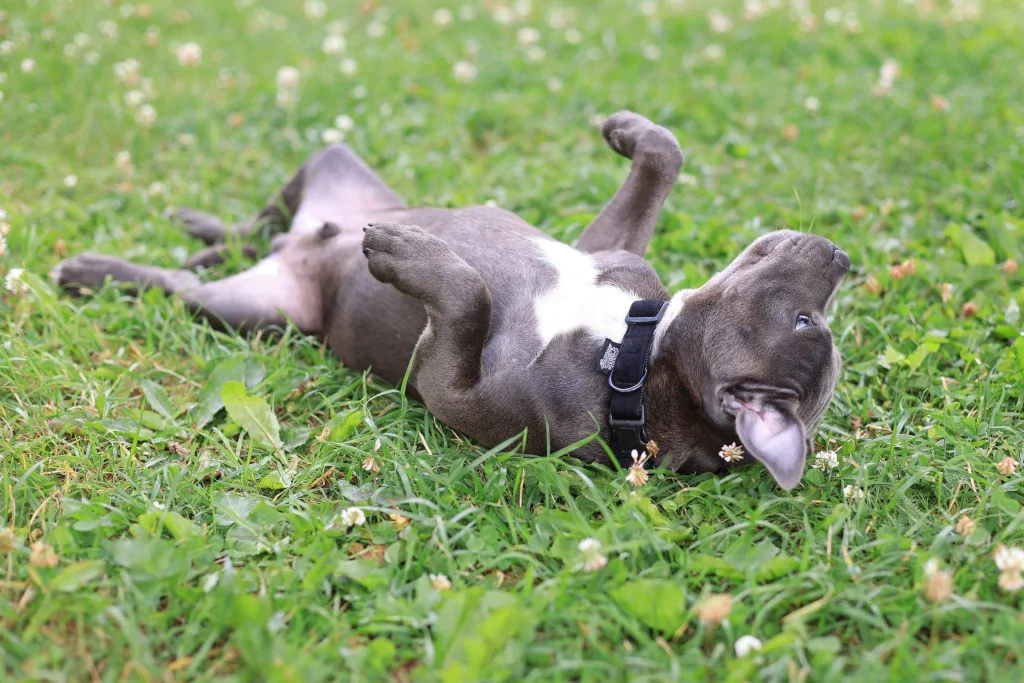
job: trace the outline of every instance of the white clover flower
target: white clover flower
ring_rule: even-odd
[[[644,56],[648,59],[652,61],[657,61],[661,56],[661,50],[658,46],[652,45],[648,45],[643,48]]]
[[[453,73],[456,80],[463,83],[467,83],[472,81],[476,78],[478,71],[474,65],[466,61],[459,60],[453,66]]]
[[[320,135],[321,141],[327,144],[335,144],[343,141],[344,137],[343,132],[334,128],[329,128],[322,131]]]
[[[938,573],[941,567],[940,559],[931,556],[924,566],[923,570],[926,577],[931,577]]]
[[[742,446],[732,442],[731,444],[725,445],[721,448],[718,455],[728,463],[736,462],[742,459],[744,455],[744,451]]]
[[[719,60],[724,57],[724,48],[717,44],[709,44],[704,50],[704,55],[707,59],[715,61]]]
[[[441,591],[445,591],[450,590],[452,586],[451,582],[447,576],[443,574],[429,574],[431,586],[434,590]]]
[[[760,651],[763,645],[760,639],[751,635],[745,635],[736,640],[734,646],[736,657],[743,658],[754,652]]]
[[[824,16],[825,22],[831,25],[837,25],[842,21],[843,15],[842,9],[835,7],[831,7],[825,11]]]
[[[708,18],[711,30],[715,33],[726,33],[731,29],[732,23],[728,16],[717,10],[713,10],[708,14]]]
[[[78,180],[77,175],[73,174],[69,174],[63,179],[63,183],[66,187],[70,189],[76,187]]]
[[[453,13],[450,9],[441,7],[433,12],[432,19],[435,24],[442,27],[450,25],[453,20]]]
[[[328,55],[337,55],[342,53],[345,51],[347,44],[345,38],[340,35],[327,35],[322,42],[322,51]]]
[[[495,8],[492,15],[495,21],[500,24],[507,25],[511,23],[514,19],[512,11],[503,5],[500,5]]]
[[[142,105],[145,101],[145,94],[140,90],[134,89],[125,93],[124,99],[125,103],[129,108],[136,109]]]
[[[29,292],[29,288],[22,278],[24,271],[22,268],[12,268],[5,277],[5,288],[12,293],[16,295],[22,295]]]
[[[36,63],[34,59],[28,58],[22,60],[20,67],[23,73],[32,73],[35,69]]]
[[[386,27],[381,21],[372,21],[367,26],[366,32],[369,37],[374,38],[380,38],[386,33]]]
[[[359,507],[349,507],[342,512],[341,517],[341,521],[346,527],[359,526],[365,524],[366,520],[364,512]]]
[[[357,61],[351,58],[345,58],[339,64],[339,70],[345,75],[354,75],[358,69]]]
[[[648,473],[644,466],[650,456],[646,449],[641,457],[635,448],[631,451],[632,463],[626,476],[626,481],[635,487],[640,487],[648,481],[649,477]]]
[[[291,107],[295,105],[298,99],[298,88],[301,75],[297,68],[289,66],[279,68],[276,78],[277,86],[277,103],[283,107]]]
[[[4,256],[7,251],[7,245],[6,240],[4,236],[4,233],[0,233],[0,257]]]
[[[815,454],[815,460],[811,467],[823,471],[833,470],[839,466],[839,462],[837,454],[833,451],[823,451]]]
[[[381,468],[377,462],[375,457],[370,456],[363,460],[362,469],[366,471],[374,474],[379,473]]]
[[[160,196],[166,194],[166,187],[163,182],[156,181],[151,184],[148,189],[149,193],[154,196]]]
[[[520,46],[525,48],[538,43],[540,39],[540,33],[536,28],[530,27],[522,27],[517,32],[517,41]]]
[[[108,38],[112,40],[117,38],[119,33],[119,28],[116,22],[109,20],[102,20],[98,25],[100,32]]]
[[[317,21],[323,18],[327,12],[327,4],[321,0],[306,0],[303,7],[305,15],[310,21]]]
[[[157,113],[154,107],[149,104],[143,104],[138,110],[135,117],[138,123],[144,127],[149,127],[153,125],[157,118]]]
[[[346,133],[352,131],[354,127],[354,122],[352,118],[346,115],[340,115],[335,118],[334,125],[339,130]],[[375,449],[379,448],[379,438],[378,440]]]
[[[297,89],[300,83],[301,73],[297,68],[290,66],[284,66],[279,69],[276,76],[276,82],[278,89],[291,91]]]
[[[815,112],[819,111],[820,107],[820,102],[818,98],[813,96],[810,96],[805,99],[804,104],[805,109],[811,112]]]
[[[0,41],[0,55],[7,55],[12,54],[15,48],[15,43],[10,40]]]
[[[202,52],[201,46],[194,42],[186,42],[178,47],[176,51],[176,56],[179,63],[183,66],[196,66],[201,62]]]
[[[874,92],[878,95],[885,95],[892,89],[895,80],[899,72],[899,65],[894,59],[886,59],[880,68],[879,75],[879,79],[875,86]]]
[[[548,79],[547,84],[548,89],[552,92],[558,92],[562,90],[563,85],[561,80],[555,77]]]
[[[578,29],[569,27],[565,32],[565,38],[568,43],[574,45],[579,44],[582,40],[582,34]]]
[[[856,487],[852,485],[846,485],[843,490],[844,497],[849,501],[852,501],[858,499],[864,499],[866,493],[860,487]]]
[[[366,86],[360,84],[356,86],[353,90],[352,94],[354,98],[360,100],[365,98],[368,92]]]
[[[578,544],[578,548],[584,556],[583,570],[587,572],[592,572],[603,568],[607,563],[607,558],[600,553],[601,545],[597,539],[591,538],[585,538]]]
[[[1021,573],[1009,572],[1002,572],[998,581],[998,585],[1004,590],[1008,592],[1016,592],[1024,588],[1024,577]]]
[[[548,19],[548,24],[551,28],[560,30],[566,28],[569,22],[569,18],[568,14],[560,9],[555,9],[549,10]]]
[[[765,14],[765,8],[762,0],[744,0],[744,10],[743,15],[746,20],[756,20]]]
[[[95,66],[99,62],[100,58],[99,53],[94,50],[90,50],[83,55],[83,60],[87,65],[91,66]]]
[[[994,559],[997,566],[1001,571],[1009,571],[1024,572],[1024,549],[1018,548],[1009,548],[1004,545],[1000,545],[996,550],[994,554]]]
[[[129,85],[138,85],[140,80],[140,63],[134,59],[128,59],[115,63],[114,68],[115,76],[121,81]]]
[[[120,150],[115,157],[115,163],[118,169],[125,172],[130,172],[132,169],[132,160],[131,153],[126,150]]]
[[[546,53],[543,47],[535,45],[527,48],[526,49],[524,54],[529,61],[541,61]]]

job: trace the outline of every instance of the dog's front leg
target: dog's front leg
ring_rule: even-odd
[[[417,227],[375,222],[364,229],[363,251],[367,258],[370,272],[377,280],[393,285],[401,292],[418,300],[424,305],[429,320],[416,346],[412,381],[427,405],[440,420],[459,429],[462,421],[461,408],[480,380],[482,355],[490,327],[491,313],[491,295],[480,274],[439,238]]]
[[[626,250],[639,256],[643,255],[652,236],[660,210],[678,176],[683,160],[682,151],[674,135],[666,129],[635,113],[622,111],[608,118],[602,126],[602,135],[613,150],[633,161],[627,180],[591,224],[586,228],[577,245],[580,251],[591,253],[610,250]]]

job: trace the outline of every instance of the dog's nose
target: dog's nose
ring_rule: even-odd
[[[848,271],[851,267],[851,263],[850,259],[846,253],[836,246],[833,245],[833,250],[832,261],[842,268],[844,272]]]

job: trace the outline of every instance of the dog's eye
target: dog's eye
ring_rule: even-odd
[[[805,315],[800,315],[797,317],[795,329],[799,330],[807,327],[811,325],[811,321],[809,317]]]

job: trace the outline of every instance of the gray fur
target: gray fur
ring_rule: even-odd
[[[274,234],[270,255],[248,271],[202,285],[190,271],[139,266],[116,258],[86,254],[61,262],[53,277],[66,288],[99,287],[107,277],[136,289],[156,287],[179,296],[210,321],[243,330],[284,326],[289,320],[304,332],[324,338],[341,361],[357,370],[369,369],[392,383],[400,381],[416,348],[410,388],[441,421],[490,447],[526,430],[527,452],[538,454],[561,449],[597,432],[608,441],[606,377],[594,370],[603,342],[585,329],[565,330],[544,347],[538,326],[535,301],[555,286],[559,274],[537,244],[549,238],[513,214],[497,208],[434,209],[406,207],[348,147],[336,144],[314,155],[258,216],[229,228],[212,216],[188,209],[176,213],[189,232],[210,244],[190,265],[216,263],[231,239],[242,243],[259,229]],[[649,430],[670,469],[685,472],[721,471],[728,466],[717,454],[723,445],[737,440],[788,489],[800,480],[815,432],[835,389],[841,362],[824,318],[850,260],[824,237],[781,230],[758,239],[724,271],[674,303],[683,310],[660,326],[645,395]],[[617,286],[637,298],[669,298],[665,287],[643,256],[662,205],[678,174],[683,155],[672,133],[631,112],[621,112],[607,120],[601,131],[611,147],[633,161],[626,183],[582,235],[576,248],[591,255],[598,271],[597,283]],[[574,452],[584,460],[609,462],[601,445],[593,441]],[[798,314],[808,315],[810,326],[793,329]]]

